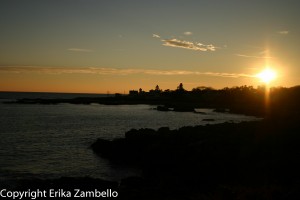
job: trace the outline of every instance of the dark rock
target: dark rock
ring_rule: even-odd
[[[216,121],[213,119],[202,119],[202,121]]]
[[[212,111],[217,112],[224,113],[229,112],[229,109],[223,108],[217,108]]]
[[[157,110],[160,111],[170,111],[170,109],[168,107],[164,106],[157,106]]]
[[[95,153],[97,153],[101,154],[105,156],[106,152],[108,152],[112,151],[112,142],[104,139],[99,138],[96,142],[91,145],[91,147]]]
[[[206,115],[208,113],[197,111],[193,111],[198,114]]]
[[[298,170],[300,167],[300,162],[296,158],[300,151],[296,141],[300,141],[300,137],[298,133],[300,129],[299,123],[285,122],[264,121],[262,122],[244,122],[239,124],[229,123],[191,127],[183,127],[177,130],[169,130],[169,128],[162,128],[157,131],[149,129],[132,130],[126,133],[126,137],[121,139],[106,142],[101,139],[91,146],[100,146],[92,149],[100,150],[100,155],[105,155],[105,157],[114,162],[125,164],[133,164],[139,167],[143,170],[144,177],[148,180],[161,182],[162,184],[173,185],[188,184],[192,185],[201,183],[228,184],[251,184],[264,183],[267,179],[269,183],[286,183],[293,184],[300,180],[300,174]]]

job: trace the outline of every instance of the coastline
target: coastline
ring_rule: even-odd
[[[273,88],[268,91],[263,87],[255,89],[251,86],[240,86],[242,87],[225,88],[220,90],[216,90],[208,88],[200,89],[199,88],[191,91],[187,91],[182,88],[173,91],[169,90],[162,91],[160,90],[150,90],[149,92],[139,91],[130,91],[129,95],[116,94],[113,96],[97,96],[87,97],[65,98],[22,98],[3,102],[1,103],[20,104],[58,104],[62,103],[81,104],[92,104],[92,103],[108,105],[135,105],[140,104],[157,105],[158,110],[163,111],[172,111],[187,112],[194,111],[195,108],[211,108],[222,112],[227,111],[232,113],[249,115],[267,118],[271,117],[276,118],[282,115],[300,117],[300,109],[298,101],[300,93],[300,86],[297,86],[289,88]]]
[[[119,193],[118,199],[177,199],[188,198],[213,199],[217,196],[221,199],[248,199],[249,195],[256,199],[295,199],[300,197],[300,175],[299,170],[300,162],[297,158],[300,151],[298,143],[300,126],[296,119],[290,122],[275,119],[252,122],[244,122],[236,124],[230,123],[190,127],[183,127],[177,130],[171,130],[166,127],[158,130],[144,129],[132,130],[125,133],[125,138],[111,141],[100,139],[93,143],[91,147],[96,154],[120,165],[134,165],[144,171],[142,177],[131,177],[115,182],[85,177],[79,178],[63,178],[52,180],[21,180],[18,186],[12,189],[19,190],[44,188],[47,189],[52,188],[73,190],[75,188],[88,191],[98,189],[113,189]]]
[[[107,181],[90,177],[64,177],[57,179],[41,180],[37,179],[27,180],[19,180],[17,185],[13,185],[11,189],[22,190],[30,188],[55,188],[60,189],[67,188],[71,190],[80,187],[90,190],[97,188],[114,188],[120,194],[119,199],[242,199],[249,199],[249,195],[253,199],[300,199],[300,162],[298,158],[300,154],[299,142],[300,138],[299,107],[295,98],[283,104],[285,99],[277,100],[271,104],[267,113],[262,108],[263,104],[230,104],[211,102],[196,102],[192,99],[181,101],[184,97],[178,97],[173,101],[167,98],[156,97],[150,98],[131,96],[118,96],[116,97],[61,99],[25,99],[6,103],[37,104],[56,104],[61,103],[84,104],[96,103],[113,105],[128,104],[132,105],[141,104],[162,105],[162,112],[166,111],[177,106],[183,110],[187,107],[188,112],[197,107],[212,107],[221,112],[229,112],[255,115],[264,117],[263,121],[243,122],[237,124],[229,123],[189,127],[183,127],[176,130],[171,130],[167,127],[162,127],[156,131],[151,129],[131,130],[125,133],[125,138],[111,140],[99,139],[91,145],[92,150],[98,155],[120,166],[131,165],[143,170],[142,177],[128,177],[118,181]]]

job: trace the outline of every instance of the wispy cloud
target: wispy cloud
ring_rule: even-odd
[[[187,31],[183,33],[184,35],[188,36],[194,34],[191,32]]]
[[[152,37],[160,39],[163,43],[162,45],[170,47],[173,47],[187,49],[197,51],[215,51],[220,47],[217,47],[211,44],[208,45],[197,42],[193,42],[184,40],[180,40],[175,38],[171,39],[161,39],[161,36],[157,35],[158,34],[153,34]],[[191,32],[184,32],[185,35],[190,35],[193,33]]]
[[[268,56],[256,56],[250,55],[238,54],[234,54],[237,56],[246,58],[250,58],[265,59],[274,59],[274,57]]]
[[[66,49],[69,51],[78,52],[93,52],[93,50],[89,49],[73,48]]]
[[[288,30],[281,30],[283,31],[278,31],[277,33],[282,35],[286,35],[290,33],[289,32]]]
[[[109,68],[87,67],[50,67],[28,66],[0,66],[0,72],[11,73],[33,73],[50,74],[54,75],[55,74],[84,74],[107,75],[132,75],[136,74],[155,75],[169,76],[178,75],[182,76],[187,75],[211,76],[231,78],[250,77],[255,77],[255,75],[240,73],[235,73],[213,72],[202,72],[198,71],[180,70],[167,70],[145,69],[127,69]]]
[[[198,51],[214,51],[218,48],[211,44],[209,45],[202,44],[200,43],[196,43],[188,41],[175,39],[165,39],[167,40],[162,40],[164,46],[174,47],[188,49]]]
[[[258,53],[261,55],[266,55],[270,54],[270,50],[269,49],[265,49],[261,51]]]
[[[155,38],[162,38],[160,36],[156,34],[152,34],[152,37]]]

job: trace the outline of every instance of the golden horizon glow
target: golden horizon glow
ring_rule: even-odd
[[[155,1],[146,1],[139,3],[132,1],[116,3],[112,1],[87,1],[71,4],[67,1],[62,1],[55,3],[51,0],[43,0],[47,3],[36,3],[21,0],[17,7],[14,1],[3,1],[0,8],[0,17],[6,21],[1,23],[0,52],[0,91],[18,91],[96,93],[123,93],[141,88],[145,91],[154,89],[157,84],[162,89],[176,89],[179,83],[183,83],[186,90],[191,90],[199,86],[207,86],[217,89],[247,85],[258,86],[265,85],[269,87],[292,87],[300,84],[300,71],[298,57],[300,37],[296,36],[300,29],[294,17],[300,15],[298,2],[279,1],[271,4],[267,2],[259,3],[249,1],[235,2],[229,7],[227,1],[207,1],[203,7],[203,1],[193,1],[183,6],[181,2]],[[263,70],[269,66],[277,72],[275,76],[268,72],[257,75]],[[235,12],[245,7],[249,8],[247,12]],[[235,25],[232,29],[227,27],[233,20]],[[56,13],[54,17],[48,13]],[[213,14],[207,10],[214,10]]]
[[[276,79],[277,78],[277,74],[274,70],[270,68],[267,68],[265,69],[258,74],[257,73],[257,77],[261,80],[261,82],[268,84],[272,81]]]

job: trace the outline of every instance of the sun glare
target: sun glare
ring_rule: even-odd
[[[260,72],[257,76],[261,81],[262,82],[263,82],[267,84],[269,83],[276,78],[276,72],[273,70],[269,68],[264,69],[261,73]]]

